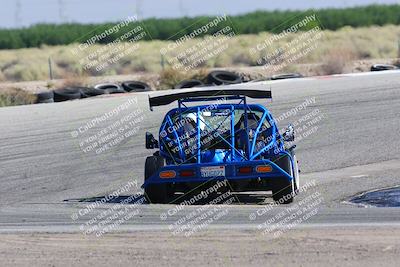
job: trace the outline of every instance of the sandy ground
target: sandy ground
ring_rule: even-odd
[[[108,234],[100,238],[69,233],[57,234],[0,234],[0,257],[2,266],[152,266],[219,266],[223,265],[256,266],[393,266],[399,266],[400,260],[400,228],[371,228],[327,229],[321,229],[293,230],[285,233],[278,238],[270,236],[263,236],[254,231],[209,231],[189,237],[177,236],[164,232],[139,232]]]

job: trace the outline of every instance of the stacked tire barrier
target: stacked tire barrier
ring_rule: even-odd
[[[37,96],[36,103],[53,103],[54,101],[54,92],[52,91],[43,91],[45,92],[41,92],[36,95]]]
[[[271,76],[271,78],[269,79],[274,80],[291,79],[298,78],[303,78],[304,76],[302,74],[298,73],[283,73],[285,74],[280,74]]]
[[[207,82],[205,83],[202,81],[195,79],[184,80],[179,83],[175,86],[175,90],[176,89],[192,88],[197,87],[213,86],[224,85],[243,83],[243,78],[237,74],[233,72],[225,71],[217,70],[219,71],[213,71],[208,74],[206,78]]]
[[[97,84],[93,87],[80,87],[76,86],[72,87],[67,87],[50,91],[41,92],[37,94],[37,103],[52,103],[91,97],[108,94],[130,93],[152,91],[151,87],[146,83],[134,80],[132,81],[125,81],[120,84],[116,83],[105,83]],[[233,72],[221,70],[217,70],[215,71],[211,71],[204,80],[192,79],[184,80],[175,85],[175,89],[195,88],[211,86],[215,86],[237,84],[250,80]],[[271,77],[258,80],[275,80],[299,78],[305,77],[301,74],[297,73],[289,73],[283,74],[274,75]],[[389,65],[376,64],[370,68],[374,71],[390,69],[395,69],[395,66]]]
[[[394,65],[386,64],[376,64],[372,65],[370,70],[373,71],[378,71],[393,70],[398,69],[398,67]]]
[[[255,80],[252,80],[247,77],[229,71],[217,70],[218,71],[213,71],[209,73],[205,79],[206,83],[201,82],[203,81],[192,79],[188,80],[184,80],[179,83],[175,86],[175,89],[191,88],[198,87],[215,86],[237,84],[251,81],[254,82],[258,81],[275,80],[289,79],[300,78],[305,77],[299,73],[286,73],[274,75],[270,77],[263,78]]]
[[[105,94],[111,94],[126,93],[126,92],[119,84],[113,83],[105,83],[101,84],[98,84],[93,87],[98,90],[103,90]]]
[[[127,92],[140,92],[149,91],[151,90],[150,86],[146,83],[138,81],[127,81],[122,83],[122,88]]]
[[[46,103],[61,102],[70,100],[74,100],[83,98],[87,98],[101,95],[108,94],[130,93],[139,92],[150,91],[151,87],[146,83],[138,81],[127,81],[120,84],[114,83],[104,83],[98,84],[93,87],[79,87],[81,86],[66,87],[50,91],[46,91],[40,92],[36,94],[37,98],[36,103]]]
[[[54,102],[60,102],[70,100],[80,99],[81,97],[81,93],[80,89],[72,87],[65,87],[67,88],[58,89],[53,91],[54,95]]]
[[[242,77],[241,77],[235,73],[227,71],[213,71],[208,74],[207,78],[208,84],[213,85],[222,85],[235,84],[242,83]]]
[[[191,80],[184,80],[176,85],[175,88],[176,89],[191,88],[196,87],[200,87],[204,86],[204,83],[202,81],[194,79],[189,79]]]

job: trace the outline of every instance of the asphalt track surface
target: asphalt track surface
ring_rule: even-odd
[[[176,105],[176,103],[149,111],[147,93],[125,95],[49,104],[1,108],[0,113],[0,232],[80,232],[80,226],[115,204],[111,203],[97,207],[84,216],[75,216],[91,202],[81,202],[104,196],[134,180],[138,187],[133,186],[121,195],[120,200],[141,192],[140,186],[143,181],[144,160],[153,152],[144,148],[144,131],[156,133],[165,112]],[[309,99],[315,98],[316,102],[278,122],[280,128],[299,120],[305,115],[316,110],[323,115],[312,127],[317,126],[317,130],[304,135],[297,143],[297,156],[300,163],[302,185],[315,181],[315,186],[300,194],[291,205],[272,209],[268,215],[259,215],[258,210],[272,202],[269,197],[264,202],[259,194],[238,195],[236,202],[228,207],[228,213],[209,225],[209,229],[253,229],[286,208],[295,205],[316,192],[321,200],[317,205],[317,213],[301,223],[295,228],[375,226],[379,227],[400,226],[400,208],[366,208],[346,203],[349,198],[361,192],[400,185],[400,72],[388,72],[346,75],[241,84],[233,88],[272,88],[273,101],[252,101],[265,104],[276,118]],[[79,143],[135,110],[142,112],[143,121],[135,125],[137,132],[99,155],[94,151],[84,152]],[[167,213],[176,206],[172,204],[164,205],[144,204],[137,206],[138,214],[126,221],[115,230],[125,231],[146,230],[165,230],[179,218],[200,207],[188,206],[174,215]],[[130,100],[133,104],[127,109],[73,138],[73,133],[92,120],[116,108]],[[161,214],[168,214],[164,219],[160,219]]]

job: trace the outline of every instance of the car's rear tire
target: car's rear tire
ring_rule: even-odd
[[[295,195],[295,183],[294,179],[288,180],[287,177],[277,177],[272,180],[272,186],[273,200],[281,204],[287,204],[292,203]],[[293,176],[293,173],[291,163],[289,156],[285,155],[278,158],[275,162],[276,164],[291,176]]]
[[[298,191],[300,187],[300,178],[299,176],[300,172],[298,166],[298,162],[295,154],[293,152],[292,157],[293,157],[294,171],[293,178],[294,176],[294,189],[297,196],[298,192]]]
[[[149,203],[168,203],[170,196],[169,184],[165,183],[159,184],[148,184],[145,188],[144,192],[146,198]],[[155,174],[158,170],[164,166],[164,159],[159,156],[150,156],[146,158],[145,167],[145,181]]]

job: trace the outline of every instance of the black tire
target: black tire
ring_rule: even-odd
[[[188,88],[199,87],[204,86],[204,83],[202,81],[194,79],[190,79],[192,80],[184,80],[176,85],[175,88],[176,89]]]
[[[286,73],[288,74],[283,74],[273,75],[271,78],[271,80],[277,80],[288,79],[301,78],[305,77],[301,74],[299,73]]]
[[[66,88],[54,90],[54,102],[59,102],[71,100],[80,99],[81,97],[81,93],[80,89],[75,88],[71,87],[68,87]]]
[[[126,91],[122,89],[123,88],[119,85],[114,83],[104,83],[102,84],[98,84],[93,87],[96,89],[97,89],[105,91],[105,93],[111,94],[120,93],[126,93]]]
[[[371,71],[381,71],[390,70],[399,69],[396,66],[387,64],[373,64],[375,65],[371,66]]]
[[[158,203],[163,204],[168,202],[170,198],[170,194],[169,185],[165,183],[161,184],[150,184],[146,186],[144,190],[146,199],[150,203]],[[164,166],[164,159],[159,156],[150,156],[146,158],[145,167],[145,182],[149,178],[161,168]]]
[[[295,195],[294,181],[288,181],[286,177],[277,177],[272,179],[272,186],[273,200],[276,202],[283,204],[287,204],[292,203]],[[286,172],[290,174],[291,175],[292,173],[291,162],[289,157],[285,155],[279,158],[275,161],[273,162],[275,163]]]
[[[35,103],[38,103],[36,104],[43,103],[54,103],[55,102],[53,98],[49,99],[41,100]]]
[[[42,91],[44,92],[40,92],[35,96],[37,96],[36,103],[53,103],[54,101],[54,92],[52,91]]]
[[[91,87],[80,87],[81,94],[81,98],[85,98],[101,95],[108,93],[104,90],[98,89]]]
[[[123,82],[122,85],[123,89],[127,92],[140,92],[151,91],[151,90],[150,86],[146,83],[138,81],[125,81],[127,82]]]
[[[226,84],[235,84],[240,83],[242,82],[242,78],[238,75],[235,73],[227,71],[213,71],[208,74],[207,79],[209,84],[221,85]]]
[[[293,166],[294,168],[295,173],[293,173],[294,181],[294,188],[296,195],[298,194],[300,187],[300,177],[299,172],[298,161],[293,151],[292,154],[291,153],[295,165]]]

